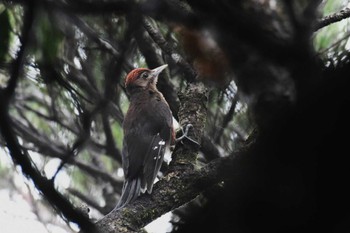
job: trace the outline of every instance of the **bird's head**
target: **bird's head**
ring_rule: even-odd
[[[128,91],[130,91],[135,88],[139,88],[146,89],[151,87],[152,88],[156,88],[156,85],[158,80],[158,76],[168,65],[166,64],[151,70],[147,68],[139,68],[135,69],[128,73],[125,80],[125,86]]]

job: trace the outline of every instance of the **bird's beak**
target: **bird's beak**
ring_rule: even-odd
[[[163,65],[151,70],[151,73],[154,78],[157,78],[160,73],[169,65],[166,64],[164,65]]]

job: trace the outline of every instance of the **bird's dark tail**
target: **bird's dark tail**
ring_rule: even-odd
[[[140,194],[141,186],[141,179],[139,178],[134,178],[136,179],[126,180],[124,182],[121,196],[117,205],[114,209],[118,209],[122,208],[129,203],[133,202],[139,195]]]

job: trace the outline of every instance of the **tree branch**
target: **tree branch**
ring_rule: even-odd
[[[54,143],[50,141],[44,136],[38,133],[40,132],[29,131],[23,124],[16,120],[12,120],[12,124],[15,130],[19,132],[19,134],[29,142],[35,144],[38,149],[36,151],[47,156],[62,159],[60,160],[64,159],[68,152],[67,149]],[[109,174],[89,165],[79,161],[73,158],[66,163],[76,165],[80,169],[95,178],[100,178],[108,182],[119,190],[122,186],[122,182],[116,179]],[[34,149],[30,149],[34,151]]]
[[[233,116],[235,112],[236,107],[238,100],[238,95],[235,95],[235,96],[232,100],[231,106],[228,112],[224,117],[222,123],[222,124],[219,130],[216,134],[214,138],[215,143],[218,144],[222,135],[224,131],[224,130],[232,119]]]
[[[120,232],[136,232],[150,222],[164,214],[175,209],[192,200],[201,193],[212,186],[224,180],[227,174],[231,172],[234,168],[233,157],[226,157],[214,160],[199,170],[188,169],[182,170],[176,170],[172,172],[155,184],[152,195],[144,195],[139,197],[136,201],[125,208],[117,211],[113,211],[98,222],[97,226],[103,233]]]
[[[64,215],[68,220],[75,222],[84,230],[94,232],[95,227],[91,222],[72,206],[73,205],[54,188],[54,184],[41,175],[39,171],[32,162],[28,154],[21,147],[11,127],[12,123],[9,113],[8,103],[14,94],[20,75],[25,57],[27,46],[29,42],[32,25],[34,18],[34,2],[29,0],[23,19],[24,23],[22,37],[22,43],[16,59],[12,66],[11,75],[8,85],[5,90],[0,90],[0,96],[2,100],[0,103],[0,131],[6,143],[6,145],[10,152],[10,154],[14,163],[19,165],[24,175],[32,180],[39,191],[44,195],[54,208]]]
[[[180,67],[184,74],[184,77],[187,81],[192,82],[196,80],[197,78],[197,73],[187,61],[168,44],[166,40],[163,36],[156,28],[152,26],[152,24],[149,20],[145,19],[143,21],[143,25],[144,27],[152,38],[165,53],[166,54],[172,58],[176,64]]]
[[[76,25],[88,38],[99,46],[104,49],[109,53],[113,55],[116,58],[120,58],[121,54],[118,50],[114,44],[113,44],[108,40],[101,38],[88,24],[78,17],[74,15],[68,13],[64,11],[60,11],[60,13],[65,15],[68,20]],[[124,69],[129,70],[133,69],[134,67],[129,61],[125,60],[124,61],[123,63]]]
[[[94,208],[99,211],[99,212],[103,214],[107,214],[106,211],[106,209],[98,204],[97,202],[78,190],[73,188],[68,188],[67,191],[72,195],[78,198],[85,203],[90,206]]]
[[[330,25],[331,24],[338,22],[342,20],[350,17],[350,8],[345,8],[339,12],[326,16],[323,18],[317,21],[315,27],[315,31],[316,31],[322,28]]]

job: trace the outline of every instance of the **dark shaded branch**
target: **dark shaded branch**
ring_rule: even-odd
[[[24,138],[26,138],[27,142],[35,143],[36,149],[30,148],[29,149],[54,158],[64,159],[68,152],[66,147],[61,146],[54,143],[55,142],[48,141],[47,137],[42,135],[37,131],[32,131],[30,130],[17,120],[12,120],[12,124],[15,130]],[[79,161],[73,158],[66,163],[76,165],[80,169],[95,178],[100,178],[106,181],[111,183],[114,187],[121,189],[122,182],[116,179],[109,174],[104,172],[99,169]]]
[[[108,40],[101,38],[88,24],[78,17],[74,15],[68,13],[64,11],[60,11],[60,13],[65,15],[68,20],[76,25],[89,39],[105,50],[116,58],[120,57],[122,55],[121,54],[118,50],[115,45],[114,45]],[[130,70],[134,68],[132,64],[127,60],[124,60],[123,65],[126,70]]]
[[[71,203],[65,198],[54,188],[54,184],[40,174],[40,172],[32,162],[28,154],[24,149],[23,151],[11,127],[12,123],[8,111],[8,104],[15,91],[25,57],[26,47],[28,45],[34,17],[34,1],[28,1],[28,7],[26,8],[23,20],[24,23],[22,37],[22,43],[16,59],[12,66],[11,75],[8,85],[5,90],[1,90],[0,95],[2,100],[0,103],[0,129],[2,136],[6,142],[6,145],[9,150],[14,163],[19,165],[24,175],[32,180],[37,188],[57,211],[70,221],[77,223],[81,228],[83,230],[87,232],[94,232],[95,227],[89,220],[73,207]]]
[[[80,133],[78,131],[78,130],[75,125],[71,124],[69,125],[58,119],[60,118],[56,116],[58,115],[51,115],[53,116],[46,115],[38,111],[27,105],[26,104],[22,106],[23,105],[16,104],[16,107],[18,110],[23,109],[27,110],[33,113],[39,117],[47,121],[55,122],[56,123],[73,133],[76,134]],[[25,119],[27,118],[23,117],[21,117]]]
[[[27,8],[25,14],[23,18],[23,28],[21,44],[20,48],[17,54],[17,57],[11,65],[11,71],[10,69],[11,76],[8,82],[7,87],[3,90],[1,90],[1,95],[4,106],[6,108],[15,92],[16,87],[21,74],[23,65],[24,65],[26,52],[28,46],[30,42],[31,32],[34,20],[34,10],[33,1],[27,1]]]
[[[152,38],[164,52],[166,54],[174,60],[174,61],[180,68],[184,74],[184,77],[187,81],[192,82],[196,80],[197,78],[197,73],[189,63],[178,53],[168,44],[166,40],[163,36],[159,31],[159,30],[152,26],[152,24],[148,19],[144,19],[143,21],[143,25],[149,34]]]
[[[90,14],[101,15],[109,14],[122,15],[126,15],[132,13],[149,16],[159,20],[168,21],[179,23],[192,27],[199,27],[202,25],[196,14],[192,11],[188,5],[182,1],[172,0],[154,0],[139,2],[123,0],[115,1],[84,1],[80,0],[60,1],[49,1],[45,0],[40,2],[47,7],[76,14],[85,14],[92,15]],[[25,4],[26,0],[3,0],[5,2],[21,4]]]
[[[221,156],[220,152],[216,146],[213,142],[211,138],[205,135],[203,135],[201,139],[201,145],[200,150],[203,154],[206,160],[209,161],[213,160],[214,159],[220,158]]]
[[[73,134],[78,135],[79,131],[76,126],[77,125],[65,123],[62,120],[63,117],[59,117],[56,115],[49,116],[42,113],[34,109],[27,105],[22,106],[22,105],[15,103],[17,110],[21,115],[21,119],[25,120],[26,123],[30,129],[26,129],[26,127],[18,120],[14,119],[14,127],[23,138],[29,138],[28,142],[29,141],[33,142],[37,145],[41,145],[45,147],[45,139],[44,141],[45,136],[38,132],[37,130],[25,116],[21,111],[25,109],[35,114],[39,117],[47,121],[54,122],[73,133]],[[121,163],[121,158],[120,151],[114,146],[112,150],[111,143],[115,144],[113,136],[110,132],[106,137],[106,145],[103,145],[95,141],[93,141],[91,137],[88,141],[87,147],[93,152],[100,154],[102,153],[115,160]],[[55,142],[50,142],[48,147],[57,148],[64,145],[59,145]],[[65,148],[62,148],[62,153],[68,153]],[[101,114],[103,118],[106,118],[105,114]],[[106,123],[103,121],[103,125]]]
[[[317,21],[315,27],[315,31],[316,31],[324,27],[329,26],[329,25],[340,21],[344,19],[346,19],[350,17],[350,8],[345,8],[339,12],[326,16],[323,18]]]
[[[102,118],[102,122],[104,131],[106,138],[106,152],[109,154],[113,155],[118,162],[121,163],[121,153],[116,146],[114,137],[113,136],[112,132],[108,119],[107,115],[103,113],[101,116]]]
[[[96,14],[114,13],[123,15],[133,10],[137,10],[133,1],[122,0],[118,1],[109,1],[105,2],[93,1],[88,1],[90,2],[79,0],[71,0],[67,1],[40,1],[41,4],[51,8],[56,8],[61,10],[70,11],[75,13]],[[24,0],[5,0],[2,2],[22,4],[27,4],[28,1]]]
[[[227,114],[224,116],[221,127],[220,127],[218,132],[216,134],[214,138],[214,141],[216,144],[219,143],[221,137],[224,131],[224,130],[232,119],[233,116],[235,112],[236,105],[238,101],[238,95],[235,95],[235,96],[232,101],[230,108]]]
[[[201,169],[197,170],[188,169],[182,170],[176,170],[172,172],[155,184],[152,195],[144,195],[140,197],[126,208],[118,211],[113,211],[98,222],[97,227],[103,232],[136,232],[147,224],[161,215],[177,208],[193,199],[208,188],[223,180],[226,174],[234,169],[234,166],[232,156],[215,160],[211,162]]]

